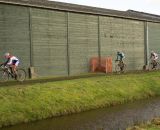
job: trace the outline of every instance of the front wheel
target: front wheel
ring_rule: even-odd
[[[156,70],[159,70],[160,68],[160,63],[158,61],[157,63]]]
[[[0,81],[3,82],[7,82],[9,79],[9,75],[7,71],[1,70],[0,71]]]
[[[17,78],[16,76],[17,81],[23,82],[26,78],[26,73],[24,69],[17,69]]]
[[[126,72],[127,65],[125,64],[124,63],[122,69],[121,67],[121,72],[124,73]]]

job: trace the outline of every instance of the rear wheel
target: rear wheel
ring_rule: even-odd
[[[26,73],[24,69],[17,69],[17,75],[16,80],[22,82],[26,79]]]
[[[9,80],[9,76],[8,72],[4,71],[5,70],[0,70],[0,80],[1,82],[5,82]]]

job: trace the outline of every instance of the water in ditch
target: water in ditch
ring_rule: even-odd
[[[150,99],[142,100],[122,105],[119,105],[107,108],[98,109],[71,115],[67,116],[58,117],[50,119],[35,122],[24,124],[17,125],[0,129],[1,130],[125,130],[128,126],[132,126],[132,125],[150,120],[156,117],[160,117],[160,98],[154,98]]]

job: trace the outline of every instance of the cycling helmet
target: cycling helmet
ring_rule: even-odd
[[[120,54],[120,51],[117,51],[117,54]]]
[[[4,53],[6,54],[3,56],[8,57],[10,56],[10,53],[6,52],[8,53]]]

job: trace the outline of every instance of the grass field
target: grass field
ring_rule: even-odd
[[[18,123],[27,122],[44,119],[52,117],[70,114],[97,108],[120,104],[130,101],[138,100],[139,99],[148,98],[152,96],[160,96],[160,72],[149,72],[151,73],[133,74],[119,75],[103,76],[87,78],[71,80],[60,81],[44,83],[37,83],[29,85],[28,84],[24,85],[16,85],[8,87],[1,85],[0,90],[0,127],[4,126],[13,125]]]

